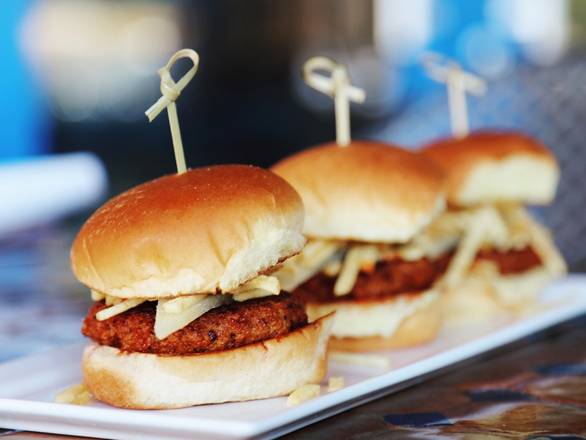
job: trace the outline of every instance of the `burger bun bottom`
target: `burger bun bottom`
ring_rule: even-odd
[[[319,315],[320,310],[327,311],[335,310],[336,314],[334,318],[336,320],[328,348],[337,351],[361,352],[410,347],[425,343],[434,339],[441,325],[442,318],[439,297],[439,292],[429,291],[416,293],[417,297],[423,300],[419,305],[400,321],[395,330],[389,335],[385,335],[386,331],[381,327],[377,326],[381,324],[380,316],[387,316],[390,320],[394,307],[400,306],[403,299],[399,296],[377,301],[359,302],[350,301],[327,304],[308,304],[307,308],[309,317]],[[347,329],[356,329],[360,323],[368,325],[368,334],[358,336],[348,335]],[[345,329],[345,334],[337,333],[336,329]]]
[[[327,344],[334,316],[328,315],[282,337],[267,340],[234,349],[191,356],[161,356],[143,353],[124,353],[113,347],[92,344],[85,348],[82,365],[85,384],[96,399],[117,407],[137,409],[165,409],[187,407],[196,405],[259,399],[287,395],[304,384],[321,382],[327,371]]]

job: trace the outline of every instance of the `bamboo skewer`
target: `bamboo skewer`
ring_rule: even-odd
[[[433,54],[423,58],[423,63],[428,75],[434,80],[446,84],[447,90],[452,132],[455,137],[464,137],[468,135],[469,131],[468,114],[467,110],[466,93],[470,93],[476,95],[482,95],[487,91],[486,82],[480,77],[469,72],[464,71],[459,64],[443,59],[437,55]]]
[[[187,169],[176,106],[175,102],[180,95],[182,91],[195,75],[197,71],[199,63],[199,56],[193,49],[183,49],[178,51],[172,56],[164,67],[157,71],[161,79],[160,90],[162,95],[145,113],[151,123],[166,107],[168,115],[178,174],[184,173]],[[187,58],[193,62],[193,66],[189,69],[179,81],[175,82],[171,75],[171,69],[177,60]]]
[[[351,85],[349,76],[346,67],[327,57],[318,56],[309,59],[303,66],[303,78],[308,85],[316,90],[333,98],[335,106],[336,136],[336,141],[339,146],[345,146],[349,145],[351,141],[350,130],[350,116],[349,105],[350,101],[358,103],[363,103],[366,96],[364,90],[355,86]],[[330,77],[315,72],[319,70],[330,72]]]

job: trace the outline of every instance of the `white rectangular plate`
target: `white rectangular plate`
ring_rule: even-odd
[[[322,386],[322,396],[292,408],[287,408],[285,397],[249,402],[209,405],[176,410],[154,411],[122,410],[95,402],[86,407],[53,403],[55,394],[69,385],[82,382],[79,364],[82,349],[79,345],[51,351],[0,365],[0,427],[105,438],[144,439],[180,439],[193,438],[232,439],[259,436],[271,437],[305,426],[402,387],[413,380],[574,317],[586,313],[586,276],[575,275],[557,282],[544,292],[540,309],[529,316],[513,320],[501,321],[451,330],[446,328],[432,344],[410,349],[390,351],[376,355],[387,357],[392,365],[386,369],[331,363],[329,376],[344,376],[346,385],[343,389],[330,393]]]

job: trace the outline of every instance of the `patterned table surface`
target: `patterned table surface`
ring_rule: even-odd
[[[586,315],[499,350],[439,377],[400,392],[361,406],[286,436],[289,439],[310,439],[337,438],[360,439],[426,439],[433,438],[478,440],[491,439],[586,439]]]
[[[391,438],[452,438],[456,439],[545,438],[567,439],[586,438],[586,316],[520,342],[437,378],[338,415],[289,435],[290,439],[348,438],[352,439]],[[68,251],[73,234],[67,229],[51,228],[45,230],[25,232],[0,241],[0,362],[30,353],[81,340],[80,323],[90,303],[88,291],[75,281],[69,270]],[[30,438],[61,437],[29,433],[0,432],[9,438]]]
[[[80,329],[81,320],[87,311],[90,299],[88,290],[76,282],[69,268],[69,249],[73,235],[68,229],[49,228],[47,229],[22,232],[0,240],[0,362],[16,357],[61,345],[82,340]]]

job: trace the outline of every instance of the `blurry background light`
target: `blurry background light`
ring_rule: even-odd
[[[432,32],[432,0],[409,0],[406,5],[405,0],[374,0],[373,19],[373,28],[375,48],[381,55],[398,63],[413,61],[413,54],[421,50],[428,43]]]
[[[486,4],[487,14],[490,18],[503,24],[510,33],[512,37],[520,46],[524,55],[533,63],[541,65],[549,65],[560,59],[568,49],[569,43],[569,0],[489,0]]]
[[[172,4],[145,1],[127,2],[106,2],[95,0],[76,1],[72,0],[55,0],[37,3],[22,24],[22,44],[24,52],[49,90],[56,116],[64,121],[75,122],[113,118],[130,121],[143,117],[142,110],[150,99],[144,96],[149,94],[151,83],[144,80],[145,76],[153,74],[180,45],[177,11]]]
[[[502,31],[498,26],[487,24],[477,24],[469,27],[460,35],[457,42],[458,48],[458,52],[461,53],[467,65],[481,75],[489,79],[497,78],[503,75],[512,67],[513,59],[512,48]]]
[[[352,59],[353,77],[355,82],[365,89],[367,96],[366,101],[360,105],[355,105],[353,110],[356,115],[360,115],[366,118],[374,119],[383,117],[389,113],[389,109],[396,108],[399,103],[403,100],[406,92],[404,85],[403,78],[391,61],[384,58],[376,51],[369,47],[365,47],[355,53]]]

